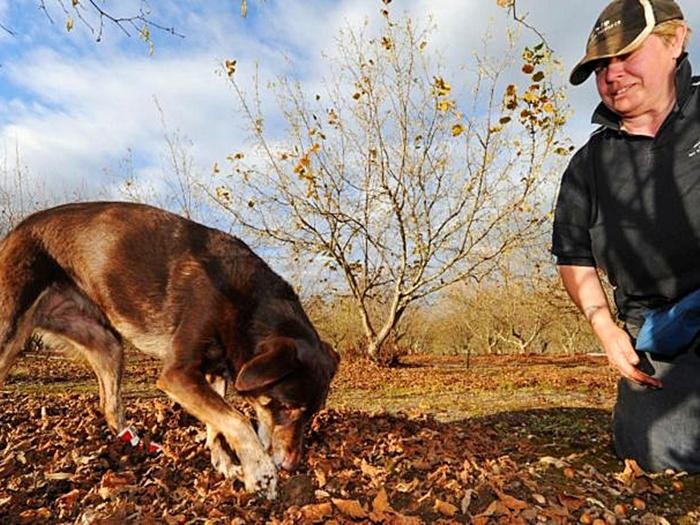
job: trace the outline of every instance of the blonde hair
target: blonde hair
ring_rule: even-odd
[[[673,19],[661,23],[655,26],[652,32],[663,40],[665,44],[669,45],[676,36],[676,32],[679,27],[684,27],[687,29],[683,45],[683,50],[685,50],[689,41],[691,33],[691,29],[685,21],[681,19]]]

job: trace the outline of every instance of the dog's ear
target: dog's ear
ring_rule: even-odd
[[[257,355],[242,367],[236,379],[235,387],[238,392],[244,393],[265,387],[278,381],[295,371],[301,364],[297,357],[297,347],[293,339],[282,337],[275,337],[260,343]]]

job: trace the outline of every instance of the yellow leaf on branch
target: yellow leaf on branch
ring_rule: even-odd
[[[447,96],[451,90],[451,86],[441,77],[434,77],[434,82],[433,87],[435,92],[437,96]]]
[[[533,104],[537,101],[537,97],[532,91],[528,91],[523,95],[523,99],[527,102]]]
[[[448,111],[453,108],[454,108],[455,104],[454,101],[448,99],[444,99],[437,102],[437,109],[444,112]]]
[[[236,60],[225,60],[224,64],[226,72],[229,77],[233,76],[236,70],[236,66],[237,62]]]

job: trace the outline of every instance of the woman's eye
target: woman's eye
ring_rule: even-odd
[[[609,61],[606,59],[602,59],[595,61],[593,64],[593,72],[597,74],[603,71],[607,66]]]

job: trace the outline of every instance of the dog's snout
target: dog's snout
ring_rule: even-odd
[[[281,465],[281,469],[282,468],[288,472],[293,472],[297,469],[299,462],[298,460],[295,460],[291,461],[286,461]]]
[[[289,452],[282,454],[275,458],[275,462],[278,467],[283,469],[289,472],[295,471],[299,465],[301,458],[301,454],[296,451],[292,452]]]

